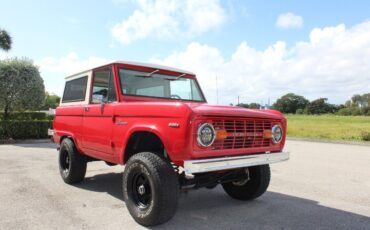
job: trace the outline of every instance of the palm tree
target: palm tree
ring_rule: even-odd
[[[0,49],[2,49],[6,51],[10,50],[11,48],[12,43],[12,39],[10,35],[9,35],[7,31],[3,30],[0,27]]]

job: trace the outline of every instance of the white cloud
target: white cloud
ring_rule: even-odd
[[[368,93],[370,89],[370,66],[368,62],[370,58],[370,20],[348,28],[342,24],[332,27],[314,28],[309,35],[308,40],[298,42],[289,48],[284,41],[278,41],[263,50],[258,50],[252,47],[246,42],[240,43],[230,57],[224,56],[218,48],[195,42],[190,43],[185,50],[177,51],[166,57],[148,60],[152,62],[187,69],[196,73],[209,102],[216,103],[216,76],[218,76],[219,100],[221,104],[236,103],[238,94],[243,102],[266,102],[270,98],[272,103],[277,98],[289,92],[293,92],[304,96],[311,100],[320,97],[327,97],[333,103],[342,103],[356,93]],[[40,66],[41,73],[45,80],[47,90],[61,95],[63,89],[64,79],[66,75],[109,62],[105,59],[97,57],[80,58],[75,52],[71,52],[63,57],[47,57],[34,62]]]
[[[103,58],[92,56],[88,57],[84,59],[79,57],[76,52],[69,52],[66,56],[62,57],[46,57],[36,61],[35,63],[40,69],[41,76],[43,77],[46,88],[47,91],[61,95],[63,91],[64,83],[64,77],[76,73],[101,65],[105,64],[109,62],[109,60]]]
[[[303,24],[303,19],[301,16],[293,14],[294,13],[289,12],[284,14],[279,15],[276,22],[276,26],[282,28],[301,28]]]
[[[311,31],[308,41],[298,42],[289,49],[284,41],[279,41],[261,51],[255,49],[244,42],[239,45],[230,58],[225,58],[217,48],[194,42],[189,44],[185,50],[172,53],[171,55],[162,59],[151,59],[152,62],[188,69],[196,73],[210,103],[216,103],[216,76],[218,76],[219,100],[221,104],[236,103],[238,95],[242,96],[241,100],[247,102],[267,102],[269,98],[273,101],[284,94],[291,92],[303,95],[312,100],[321,97],[327,97],[333,103],[342,103],[356,93],[368,93],[370,89],[370,66],[368,62],[370,58],[370,20],[348,29],[342,24],[334,27],[316,28]]]
[[[56,73],[61,73],[66,75],[75,73],[104,64],[109,62],[109,60],[93,56],[89,57],[85,59],[82,59],[78,57],[77,53],[73,52],[70,52],[64,57],[57,58],[53,57],[46,57],[39,60],[35,63],[40,67],[40,71],[44,71]]]
[[[185,15],[185,20],[188,25],[190,33],[202,33],[214,28],[220,25],[224,22],[225,18],[225,13],[218,0],[201,0],[203,1],[195,0],[188,0],[185,6],[184,17]]]
[[[112,29],[112,36],[125,45],[134,41],[143,39],[149,37],[154,37],[163,39],[174,38],[181,36],[187,36],[191,37],[208,31],[218,27],[225,21],[226,17],[224,10],[218,0],[204,0],[200,1],[196,0],[179,1],[175,0],[137,0],[138,5],[138,9],[134,11],[132,15],[125,19],[121,22],[116,24]]]

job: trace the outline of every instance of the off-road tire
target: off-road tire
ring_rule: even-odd
[[[66,137],[62,142],[60,147],[59,156],[59,168],[60,174],[65,183],[70,184],[81,182],[84,178],[86,173],[87,163],[86,158],[78,152],[73,141]],[[65,158],[68,157],[68,160]]]
[[[223,188],[228,195],[235,199],[240,200],[251,200],[255,199],[264,194],[267,189],[269,185],[270,179],[270,169],[269,165],[262,165],[258,166],[248,167],[249,173],[249,180],[244,184],[239,184],[236,182],[230,182],[222,184]],[[247,179],[247,173],[246,176]]]
[[[171,164],[156,154],[149,152],[143,152],[133,155],[127,162],[123,175],[123,194],[126,206],[134,220],[140,224],[146,226],[152,226],[161,224],[167,221],[173,217],[176,211],[179,194],[179,185],[178,178]],[[144,185],[140,191],[140,183]],[[145,190],[144,194],[142,190]]]

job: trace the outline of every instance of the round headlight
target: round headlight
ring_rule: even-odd
[[[283,135],[283,131],[280,125],[274,125],[272,128],[272,139],[275,144],[279,143],[282,139]]]
[[[208,147],[213,144],[214,141],[216,137],[215,131],[212,125],[208,123],[205,123],[200,126],[199,127],[197,133],[197,141],[200,146],[204,147]]]

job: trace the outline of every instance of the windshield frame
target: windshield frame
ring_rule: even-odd
[[[117,65],[117,76],[119,84],[120,93],[123,97],[127,96],[132,97],[147,98],[162,99],[160,100],[182,101],[192,102],[203,103],[207,103],[206,99],[201,88],[197,79],[194,75],[187,73],[178,72],[174,72],[169,70],[161,69],[157,69],[141,67],[135,68],[136,67],[129,68],[126,66],[119,65],[118,67]],[[154,71],[159,70],[159,71],[155,73],[163,76],[167,76],[174,79],[173,81],[177,81],[175,79],[180,75],[186,74],[183,76],[180,77],[182,78],[186,78],[194,81],[194,86],[198,89],[199,95],[201,98],[201,100],[196,100],[182,99],[166,97],[151,96],[143,95],[131,94],[123,93],[120,70],[126,70],[135,71],[139,72],[143,74],[149,74]],[[155,74],[152,76],[148,76],[148,78],[156,77]]]

